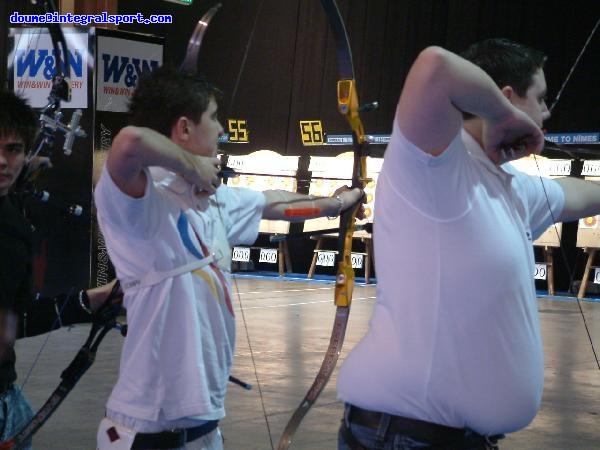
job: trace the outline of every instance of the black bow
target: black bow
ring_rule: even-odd
[[[355,278],[351,260],[352,241],[355,228],[356,216],[360,203],[346,210],[341,215],[336,262],[338,267],[335,288],[335,298],[336,312],[329,345],[318,373],[312,385],[288,422],[278,444],[278,450],[287,449],[291,444],[293,436],[301,422],[324,388],[334,370],[344,342],[346,327],[349,316]],[[349,41],[342,17],[335,0],[321,0],[334,37],[339,70],[339,79],[337,83],[338,111],[347,118],[353,134],[354,160],[352,178],[352,188],[363,188],[366,178],[366,155],[365,148],[367,144],[363,125],[359,115],[360,107],[357,94],[352,55]]]

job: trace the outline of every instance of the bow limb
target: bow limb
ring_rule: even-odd
[[[63,101],[69,102],[71,100],[70,71],[69,56],[66,41],[59,23],[51,23],[47,26],[51,36],[55,57],[55,69],[52,81],[51,91],[48,99],[50,103],[43,109],[52,108],[53,110],[60,108],[60,102]],[[53,0],[43,0],[41,3],[45,13],[53,13],[57,10]]]
[[[40,129],[37,139],[27,156],[27,164],[38,155],[47,156],[51,155],[57,133],[63,133],[65,137],[63,151],[65,155],[70,155],[74,141],[76,137],[85,137],[87,133],[78,125],[82,115],[81,109],[76,110],[72,115],[68,124],[62,122],[61,101],[69,102],[71,98],[70,65],[66,40],[59,23],[48,23],[47,26],[52,43],[54,60],[54,69],[52,74],[50,91],[47,104],[40,109],[39,117]],[[34,4],[38,4],[44,13],[51,14],[57,12],[54,0],[30,0]],[[24,170],[17,184],[21,185],[33,179],[37,168],[33,168],[32,173]]]
[[[185,57],[179,69],[180,71],[185,72],[196,73],[197,71],[198,55],[204,35],[213,17],[223,4],[217,3],[206,12],[199,20],[188,42],[188,44]]]
[[[40,110],[40,121],[41,129],[37,144],[30,153],[29,160],[39,154],[46,155],[51,154],[55,136],[58,130],[68,133],[72,128],[60,122],[61,101],[69,102],[71,98],[70,71],[69,55],[65,38],[59,23],[49,23],[47,26],[51,37],[55,62],[54,72],[51,83],[51,89],[48,98],[48,103]],[[42,0],[40,4],[44,12],[51,14],[57,10],[53,0]],[[32,3],[37,3],[33,0]]]
[[[85,373],[93,365],[98,347],[105,336],[111,329],[118,327],[117,317],[121,311],[121,303],[115,300],[123,295],[120,291],[120,283],[117,281],[101,307],[94,313],[90,332],[87,339],[74,358],[61,375],[61,382],[44,404],[21,430],[8,440],[0,443],[0,450],[18,450],[30,441],[33,436],[44,424],[57,409]]]
[[[66,40],[59,24],[48,22],[47,28],[51,38],[53,49],[54,63],[54,69],[51,82],[51,89],[48,99],[48,104],[42,108],[42,112],[54,111],[60,108],[60,102],[63,101],[69,102],[71,98],[70,81],[70,70],[69,57]],[[31,0],[32,4],[39,5],[43,13],[50,14],[57,12],[54,0]]]
[[[278,450],[288,449],[291,444],[293,436],[304,417],[315,402],[330,378],[337,363],[343,344],[352,298],[355,278],[351,260],[352,243],[359,204],[341,213],[338,243],[337,264],[338,268],[335,285],[335,297],[336,313],[329,345],[318,373],[312,385],[288,422],[278,443]],[[352,187],[364,188],[366,169],[366,156],[364,149],[366,142],[363,124],[359,115],[359,105],[351,50],[345,26],[335,0],[321,0],[335,41],[340,76],[337,85],[338,110],[347,120],[352,130],[353,136],[354,158],[352,181]]]

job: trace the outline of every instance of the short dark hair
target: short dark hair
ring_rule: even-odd
[[[5,137],[15,136],[23,140],[26,152],[30,150],[38,131],[38,119],[36,113],[29,105],[26,99],[11,91],[0,89],[0,136]]]
[[[511,86],[519,96],[524,96],[532,83],[532,77],[538,69],[542,69],[547,58],[542,52],[507,39],[499,38],[485,40],[471,45],[468,49],[461,53],[462,57],[472,62],[484,70],[495,82],[501,88],[505,86]]]
[[[211,99],[220,100],[222,92],[209,82],[203,75],[181,72],[172,67],[163,66],[142,76],[129,104],[129,121],[131,125],[151,128],[170,138],[172,127],[180,117],[185,116],[197,123],[206,110]]]
[[[500,88],[510,86],[519,97],[524,97],[533,82],[533,76],[539,69],[543,69],[547,57],[542,52],[519,43],[503,38],[492,38],[475,43],[459,55],[478,66],[487,73]],[[465,113],[465,118],[472,117],[472,115]]]

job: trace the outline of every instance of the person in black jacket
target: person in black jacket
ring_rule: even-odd
[[[24,216],[22,200],[14,188],[27,163],[27,149],[31,148],[37,132],[37,116],[25,100],[10,91],[0,91],[0,442],[8,439],[20,430],[34,414],[20,389],[14,385],[17,378],[15,367],[16,357],[14,347],[16,339],[41,334],[65,325],[90,321],[93,312],[99,308],[111,293],[114,282],[98,288],[78,291],[47,298],[36,298],[33,292],[32,239],[32,228]]]

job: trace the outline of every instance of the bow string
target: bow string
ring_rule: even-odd
[[[189,39],[186,54],[179,68],[180,71],[194,74],[198,72],[198,61],[199,51],[205,34],[212,19],[223,4],[217,3],[206,12],[199,20]],[[232,274],[232,279],[235,286],[243,322],[253,365],[263,412],[272,449],[273,447],[270,426],[266,412],[262,390],[259,378],[253,350],[251,343],[243,306],[236,279]],[[231,98],[230,109],[236,95],[239,84],[251,43],[257,26],[258,20],[264,0],[262,0],[256,14],[249,39],[235,84]],[[229,375],[229,381],[239,385],[247,390],[251,389],[251,385],[240,380],[233,376]],[[225,177],[233,176],[234,172],[228,168],[223,168],[219,175]],[[223,222],[222,214],[219,202],[217,200],[216,205],[221,221]]]
[[[587,49],[592,39],[600,25],[600,17],[596,22],[585,41],[574,62],[570,68],[549,109],[550,112],[554,111],[560,99],[562,94],[570,80],[580,61]],[[574,269],[570,266],[566,251],[561,240],[561,236],[556,224],[557,220],[552,210],[549,199],[542,180],[541,172],[536,155],[534,155],[534,159],[546,198],[546,202],[553,222],[552,226],[556,234],[558,240],[562,258],[568,273],[569,279],[569,290],[572,287],[575,275]],[[578,307],[591,348],[597,366],[600,371],[600,361],[598,357],[584,311],[580,299],[576,296],[576,300]]]

